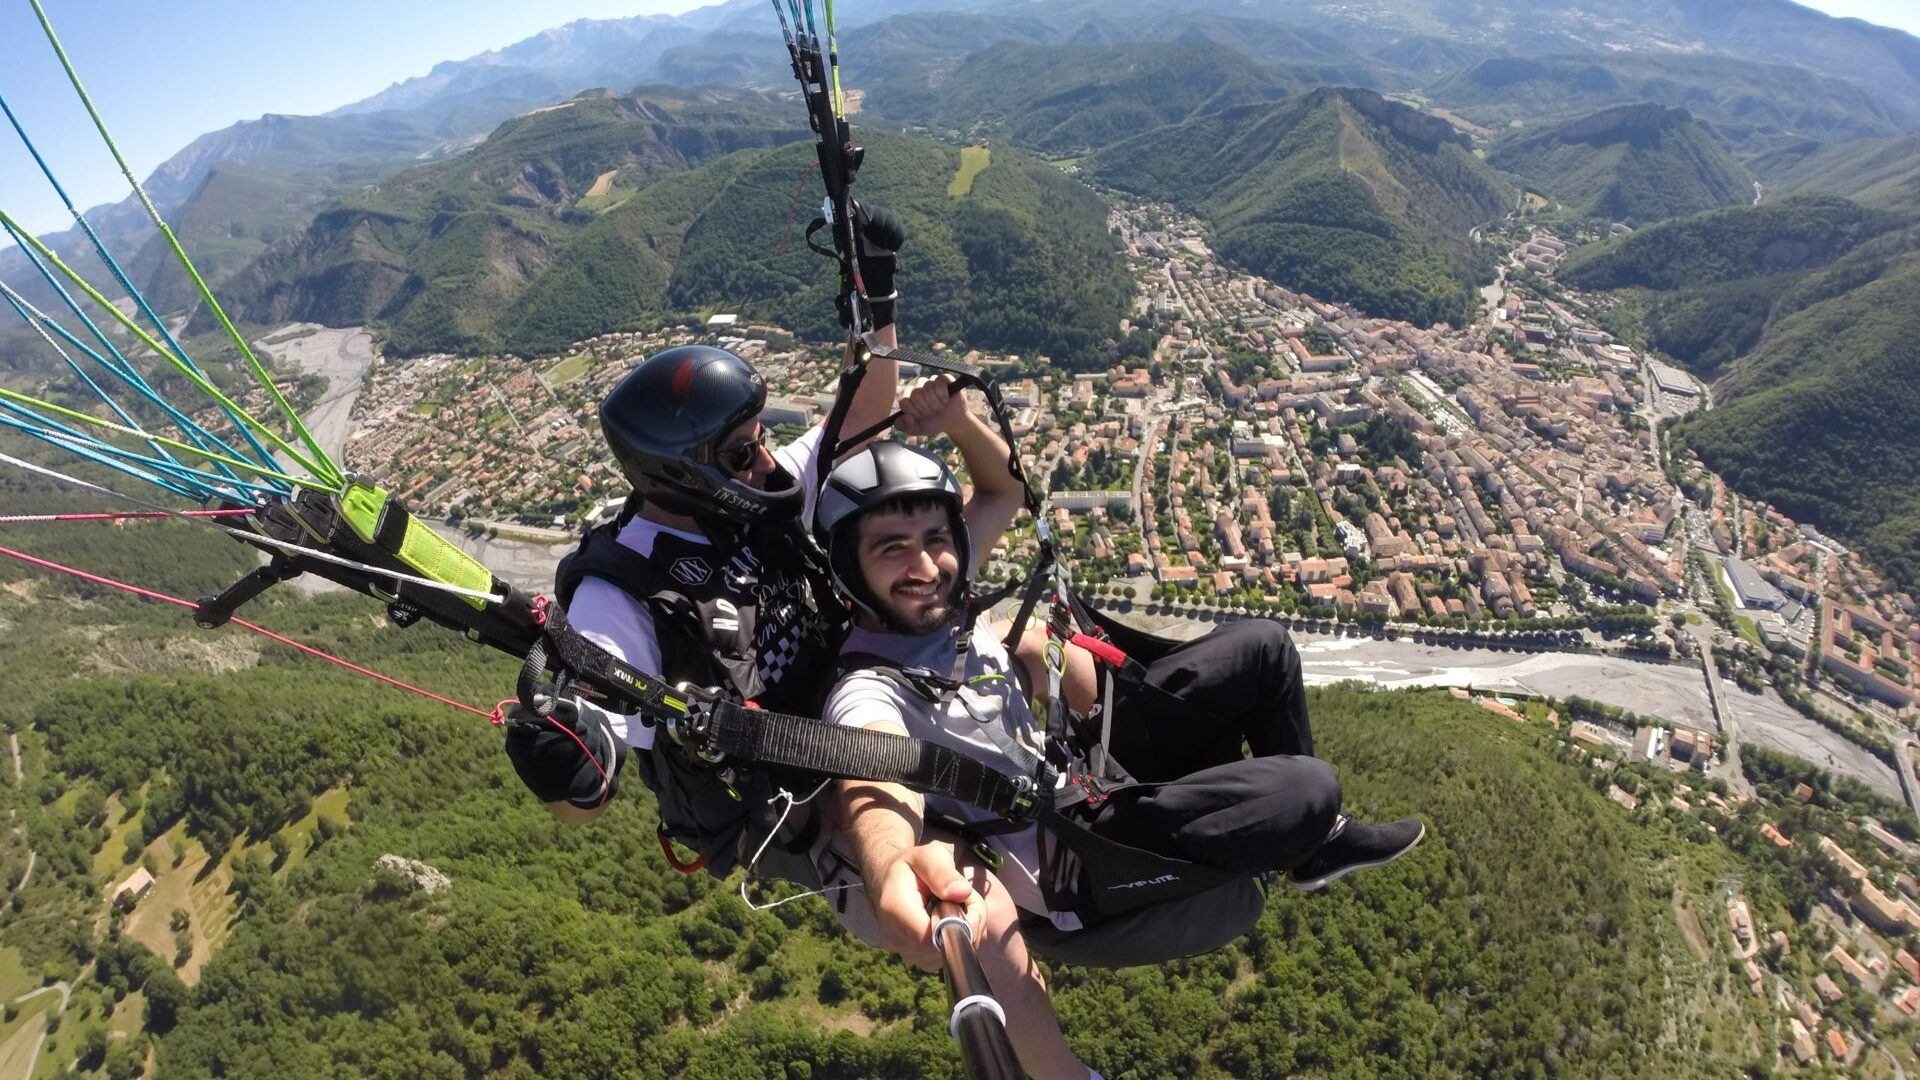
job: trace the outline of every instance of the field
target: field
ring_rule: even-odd
[[[601,174],[590,188],[575,204],[578,209],[596,212],[605,212],[623,203],[637,193],[637,189],[616,186],[613,182],[618,170],[613,170]]]
[[[966,197],[970,193],[975,178],[991,164],[991,152],[989,146],[965,146],[961,151],[961,163],[947,190],[949,195],[958,198]]]
[[[553,385],[562,385],[572,382],[585,375],[591,369],[593,358],[588,354],[582,354],[567,359],[556,365],[548,372],[548,378]]]

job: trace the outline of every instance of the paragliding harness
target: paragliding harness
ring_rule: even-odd
[[[975,729],[1052,797],[1033,814],[972,821],[928,809],[927,823],[955,834],[987,865],[998,871],[1003,859],[990,843],[991,837],[1038,825],[1039,883],[1049,910],[1078,914],[1086,923],[1209,891],[1243,875],[1117,842],[1098,831],[1101,821],[1142,786],[1105,752],[1117,686],[1145,696],[1165,693],[1145,680],[1146,657],[1159,658],[1173,643],[1101,620],[1070,592],[1052,593],[1046,647],[1051,695],[1045,699],[1044,754],[1037,755],[1014,739],[999,719],[983,715],[968,697],[994,676],[966,677],[971,631],[980,606],[966,603],[954,626],[955,662],[948,673],[904,665],[866,652],[841,655],[840,674],[867,671],[932,706],[937,717],[952,717],[955,705],[976,723]],[[1095,657],[1100,675],[1100,703],[1089,716],[1070,711],[1051,672],[1063,643],[1081,646]],[[1017,618],[1002,642],[1010,654],[1024,633],[1024,618]],[[1030,581],[1061,581],[1043,564]],[[1114,635],[1130,638],[1124,650]],[[1022,682],[1017,663],[1009,674]]]
[[[555,594],[567,606],[582,581],[591,576],[612,584],[651,612],[663,671],[684,675],[737,703],[816,712],[845,628],[845,612],[818,599],[831,596],[831,580],[798,522],[770,528],[749,538],[710,527],[719,544],[696,544],[666,531],[657,535],[649,558],[620,543],[617,536],[641,506],[637,495],[616,519],[589,532],[556,571]],[[658,839],[667,860],[676,870],[725,876],[747,853],[762,849],[776,826],[770,808],[776,791],[799,781],[742,765],[716,765],[693,757],[672,740],[657,740],[636,759],[643,783],[655,794],[660,813]],[[770,598],[795,605],[796,637],[775,691],[764,687],[756,646],[756,631],[764,615],[757,586],[769,581],[786,583],[787,596]],[[803,814],[766,847],[758,870],[814,888],[818,875],[804,854],[818,832],[818,820]],[[674,845],[690,848],[697,857],[682,860]]]

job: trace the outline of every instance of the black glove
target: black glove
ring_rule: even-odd
[[[542,718],[523,705],[515,704],[504,713],[507,730],[505,748],[520,779],[543,802],[566,802],[583,810],[601,806],[617,792],[619,769],[629,751],[626,743],[613,731],[605,713],[598,709],[581,710],[573,701],[558,702],[550,717]]]
[[[899,218],[884,207],[854,201],[855,243],[859,272],[865,288],[863,298],[874,330],[894,324],[897,295],[895,285],[896,253],[905,241],[905,230]],[[852,325],[848,312],[841,311],[843,325]],[[845,303],[843,289],[842,308]]]

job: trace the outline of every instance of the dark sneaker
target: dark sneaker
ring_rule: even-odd
[[[1407,819],[1383,825],[1370,825],[1342,816],[1332,836],[1308,859],[1288,872],[1288,879],[1293,886],[1302,890],[1316,890],[1354,871],[1384,865],[1396,859],[1416,846],[1424,836],[1425,825],[1417,819]]]

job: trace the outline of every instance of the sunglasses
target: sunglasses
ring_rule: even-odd
[[[753,439],[722,448],[716,452],[716,461],[731,472],[743,473],[751,470],[765,445],[768,433],[764,429]]]

